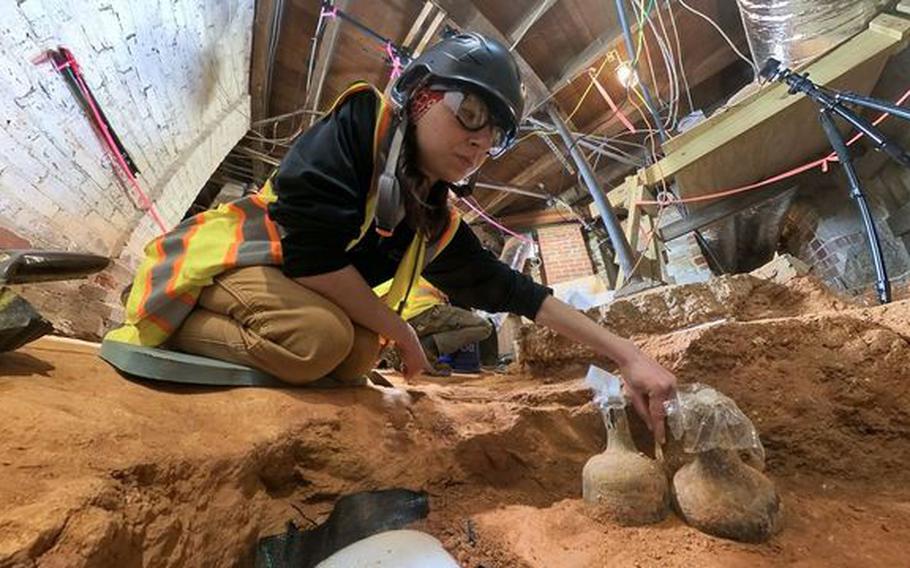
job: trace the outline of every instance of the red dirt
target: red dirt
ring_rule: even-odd
[[[408,397],[393,398],[378,389],[318,390],[156,388],[116,376],[86,345],[47,339],[0,358],[0,511],[0,566],[247,566],[256,538],[279,531],[290,517],[304,524],[290,504],[300,504],[307,516],[321,521],[339,495],[365,489],[404,487],[429,491],[432,513],[417,526],[438,536],[465,566],[855,566],[902,565],[910,551],[910,492],[905,464],[910,462],[910,299],[884,308],[856,308],[802,316],[805,303],[776,316],[756,307],[750,317],[637,337],[643,347],[676,371],[681,380],[707,382],[734,398],[758,426],[768,453],[768,474],[779,486],[786,511],[783,532],[764,545],[744,545],[703,535],[673,517],[653,527],[624,528],[588,520],[580,505],[581,468],[589,456],[602,450],[604,431],[581,380],[584,367],[563,367],[556,375],[534,376],[528,372],[460,380],[423,380],[407,389]]]

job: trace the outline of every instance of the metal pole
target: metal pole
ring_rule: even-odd
[[[552,105],[547,105],[547,111],[556,129],[562,138],[596,204],[618,258],[621,267],[628,280],[636,276],[631,272],[635,264],[631,248],[623,232],[615,213],[601,190],[594,173],[584,156],[574,142],[567,127],[556,108]]]

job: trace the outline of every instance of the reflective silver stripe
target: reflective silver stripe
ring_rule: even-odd
[[[142,309],[146,313],[161,319],[175,327],[182,322],[181,311],[188,312],[189,308],[182,310],[174,309],[174,304],[186,306],[183,302],[170,297],[167,293],[167,285],[173,275],[173,270],[176,262],[185,252],[183,240],[186,235],[196,224],[196,218],[191,218],[183,222],[170,232],[161,237],[163,240],[161,246],[163,253],[163,258],[151,269],[151,286]]]
[[[258,265],[269,265],[274,264],[272,253],[272,245],[266,225],[267,221],[267,211],[253,202],[251,198],[245,198],[233,203],[245,213],[245,219],[242,227],[243,241],[238,248],[236,263],[238,267]]]

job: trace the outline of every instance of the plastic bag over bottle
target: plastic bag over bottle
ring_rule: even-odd
[[[699,383],[678,386],[675,397],[664,403],[667,422],[672,436],[681,442],[685,453],[698,454],[709,450],[718,449],[746,452],[759,464],[764,464],[764,450],[757,432],[752,422],[739,408],[733,400],[710,386]]]

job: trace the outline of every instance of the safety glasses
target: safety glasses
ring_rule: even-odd
[[[471,132],[476,132],[489,127],[492,135],[492,144],[488,154],[494,156],[500,155],[507,147],[510,141],[506,129],[497,123],[488,106],[480,97],[472,93],[458,90],[451,90],[439,88],[444,91],[443,102],[446,107],[450,109],[462,127]]]

